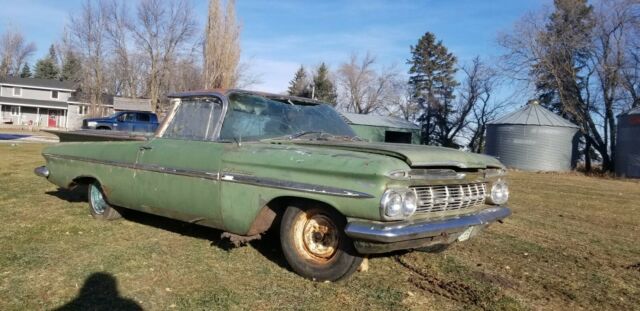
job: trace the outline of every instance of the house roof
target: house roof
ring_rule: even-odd
[[[17,97],[8,97],[0,96],[0,104],[15,104],[25,106],[39,107],[54,108],[59,108],[66,109],[68,105],[66,101],[59,101],[39,100]]]
[[[635,115],[640,114],[640,105],[639,107],[633,108],[625,112],[620,114],[620,116],[625,115]]]
[[[410,122],[400,118],[391,116],[385,116],[369,115],[349,113],[341,112],[342,116],[346,119],[347,123],[355,125],[362,125],[395,128],[412,129],[416,130],[421,128]]]
[[[149,99],[137,98],[115,97],[113,99],[113,105],[115,110],[139,111],[152,111],[151,100]]]
[[[489,123],[493,125],[501,125],[505,124],[518,125],[526,125],[543,126],[562,127],[579,128],[578,126],[552,112],[538,104],[538,101],[531,101],[521,108],[498,119]]]
[[[53,79],[24,78],[16,77],[7,77],[0,80],[0,84],[7,85],[12,85],[26,87],[38,88],[53,89],[71,91],[75,91],[75,86],[73,82],[67,81],[61,81]]]

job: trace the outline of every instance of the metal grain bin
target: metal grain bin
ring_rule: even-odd
[[[529,101],[529,103],[520,109],[488,124],[485,153],[496,157],[508,167],[528,171],[568,171],[574,168],[577,160],[578,126],[568,121],[539,105],[537,101]]]
[[[623,177],[640,178],[640,107],[638,107],[618,116],[617,136],[618,135],[616,147],[615,166],[617,175]]]

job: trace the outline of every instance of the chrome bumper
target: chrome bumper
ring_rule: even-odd
[[[506,207],[490,207],[473,214],[463,215],[451,218],[432,220],[421,220],[390,223],[355,220],[348,223],[345,229],[346,234],[353,239],[357,250],[362,253],[381,253],[395,250],[420,248],[438,244],[452,244],[462,232],[471,227],[475,227],[471,234],[475,235],[485,226],[493,222],[501,220],[511,215],[511,210]]]
[[[34,171],[35,174],[41,177],[48,178],[48,177],[50,173],[47,167],[45,166],[42,166],[35,168]]]

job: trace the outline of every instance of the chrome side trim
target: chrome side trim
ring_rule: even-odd
[[[223,173],[220,178],[223,181],[239,183],[273,188],[321,194],[345,197],[358,198],[374,198],[374,196],[366,193],[339,188],[334,187],[311,184],[288,181],[276,179],[259,177],[247,175],[227,173]]]
[[[38,176],[46,178],[51,174],[46,166],[41,166],[34,169],[34,173]]]
[[[147,171],[177,175],[214,180],[218,180],[220,175],[216,172],[211,172],[196,170],[177,168],[170,168],[157,165],[139,164],[128,163],[106,160],[99,160],[82,157],[64,155],[44,154],[45,157],[72,160],[119,167]]]
[[[369,221],[362,221],[358,220],[349,222],[345,229],[346,234],[350,237],[356,240],[362,240],[385,243],[391,243],[424,238],[433,237],[445,234],[460,232],[471,226],[485,225],[505,218],[511,215],[511,210],[506,207],[490,207],[474,214],[469,214],[445,219],[433,220],[408,221],[397,223],[389,223]]]
[[[372,195],[361,192],[327,186],[303,183],[289,181],[270,178],[266,178],[239,174],[225,173],[221,175],[216,172],[209,172],[205,171],[166,167],[155,165],[137,164],[106,160],[100,160],[74,156],[50,154],[42,154],[47,158],[55,158],[72,160],[105,165],[162,173],[214,180],[247,184],[272,188],[336,196],[356,198],[375,198]]]

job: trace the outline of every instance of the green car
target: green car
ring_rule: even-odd
[[[496,158],[444,148],[405,144],[369,143],[361,140],[331,106],[310,99],[238,90],[181,93],[172,95],[173,108],[154,136],[145,140],[60,143],[46,148],[43,153],[47,165],[35,169],[36,174],[63,188],[88,185],[89,212],[97,219],[116,219],[124,208],[136,210],[220,229],[234,242],[245,242],[259,237],[271,228],[278,230],[283,252],[292,269],[304,277],[320,281],[342,279],[353,273],[367,254],[413,249],[436,250],[474,236],[490,223],[507,218],[511,212],[505,205],[509,196],[504,167]]]

